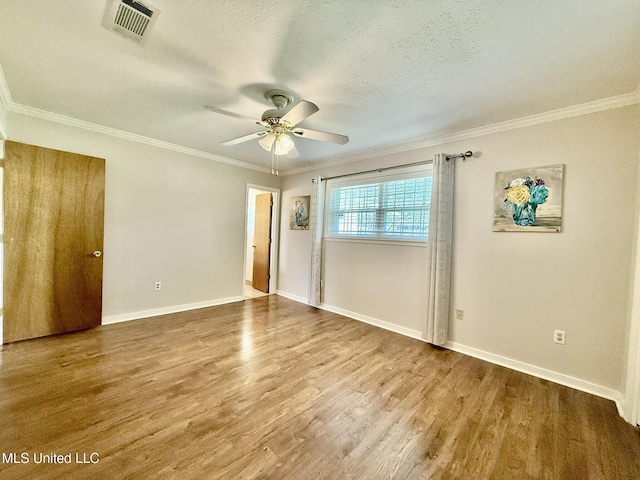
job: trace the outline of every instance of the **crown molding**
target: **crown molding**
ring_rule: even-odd
[[[430,137],[421,140],[405,143],[359,152],[355,154],[338,157],[333,160],[296,169],[281,173],[282,176],[287,176],[355,162],[425,148],[502,132],[588,114],[632,105],[640,104],[640,84],[637,89],[630,93],[563,108],[484,126],[447,134]]]
[[[207,159],[222,163],[266,173],[271,173],[271,169],[191,148],[120,130],[35,108],[16,103],[12,99],[10,91],[1,64],[0,66],[0,101],[8,112],[13,112],[61,124],[132,141],[141,143],[176,152]],[[7,139],[7,135],[0,126],[0,137]]]
[[[270,173],[270,169],[249,163],[210,153],[200,150],[175,144],[144,136],[93,123],[31,107],[26,106],[21,104],[13,103],[10,109],[13,112],[50,121],[57,123],[119,138],[152,146],[176,152],[207,159],[222,163],[266,173]]]
[[[453,133],[429,137],[420,140],[368,150],[299,168],[279,173],[282,177],[389,155],[431,147],[525,127],[541,124],[611,109],[640,104],[640,83],[635,91],[629,93],[519,118]],[[0,99],[6,110],[66,125],[160,148],[264,173],[272,173],[268,168],[199,150],[89,122],[27,106],[13,102],[9,88],[1,65],[0,66]],[[2,131],[0,126],[0,136],[7,138],[6,132]]]

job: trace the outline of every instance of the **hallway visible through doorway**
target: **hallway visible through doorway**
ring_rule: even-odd
[[[248,298],[254,298],[276,292],[277,243],[277,238],[279,211],[279,190],[256,185],[247,185],[246,204],[245,260],[243,276],[243,297]],[[266,206],[271,202],[271,207],[264,213],[264,198],[267,199]],[[258,203],[261,207],[260,220],[256,221],[258,216],[256,212]],[[265,222],[265,214],[269,221]],[[261,278],[254,278],[257,274]]]

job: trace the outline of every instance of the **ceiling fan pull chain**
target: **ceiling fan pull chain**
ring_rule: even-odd
[[[275,150],[272,146],[271,153],[271,174],[274,175],[275,175]]]

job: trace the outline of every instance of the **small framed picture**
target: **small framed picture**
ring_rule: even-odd
[[[289,223],[290,229],[297,230],[309,230],[309,212],[310,196],[293,196],[291,200],[290,219]]]

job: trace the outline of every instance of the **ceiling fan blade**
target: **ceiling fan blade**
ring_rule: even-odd
[[[282,117],[282,120],[288,122],[292,126],[297,124],[306,118],[315,113],[320,109],[314,104],[305,100],[301,100],[288,112]]]
[[[259,131],[261,132],[256,132],[223,142],[222,145],[228,146],[233,145],[254,139],[262,137],[268,133],[267,131]]]
[[[297,128],[291,131],[294,135],[303,138],[307,138],[315,140],[329,142],[339,144],[346,144],[349,140],[348,136],[341,135],[332,133],[314,130]]]
[[[235,118],[243,120],[247,120],[260,125],[267,125],[265,122],[259,121],[250,117],[232,112],[222,109],[216,107],[208,106],[204,106],[205,109],[212,112],[221,114]]]

